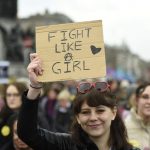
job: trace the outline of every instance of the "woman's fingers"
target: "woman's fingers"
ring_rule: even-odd
[[[41,59],[39,58],[38,54],[34,53],[30,54],[30,59],[31,61],[27,68],[28,74],[31,82],[33,83],[37,83],[38,81],[37,82],[37,77],[43,74],[42,63]]]
[[[27,68],[28,74],[30,81],[33,86],[37,86],[38,87],[40,85],[42,85],[38,82],[37,77],[43,74],[42,63],[42,62],[37,53],[33,53],[31,54],[30,55],[30,61],[31,61],[28,66]]]
[[[40,58],[39,58],[37,53],[33,53],[31,54],[30,55],[30,59],[31,61],[30,65],[31,63],[30,68],[33,68],[29,71],[33,70],[31,71],[34,71],[37,76],[40,75],[42,75],[43,71],[42,66],[42,62]]]
[[[35,60],[33,59],[38,58],[38,54],[36,53],[31,53],[30,56],[30,61]]]
[[[33,62],[29,64],[27,68],[28,73],[35,73],[38,77],[38,75],[42,75],[43,71],[43,69],[42,69],[40,64],[37,62]]]
[[[43,71],[41,61],[37,60],[39,61],[36,61],[34,62],[35,66],[35,70],[37,75],[42,75]]]

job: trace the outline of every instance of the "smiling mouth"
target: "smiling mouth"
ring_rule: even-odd
[[[100,126],[102,124],[94,124],[92,125],[88,125],[88,127],[92,128],[96,128]]]

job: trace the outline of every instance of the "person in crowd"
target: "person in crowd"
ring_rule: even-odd
[[[73,95],[74,96],[77,94],[76,91],[77,93],[76,88],[76,81],[74,80],[69,80],[65,81],[65,83],[66,87],[71,94],[71,99]]]
[[[8,141],[9,143],[11,133],[10,131],[10,127],[8,123],[8,121],[11,116],[12,115],[16,112],[19,111],[20,108],[22,103],[22,99],[21,97],[23,92],[27,89],[25,84],[24,83],[20,83],[14,82],[16,83],[11,83],[7,86],[6,87],[5,91],[4,92],[4,97],[5,105],[2,109],[0,113],[0,150],[1,148],[5,143],[6,145]]]
[[[110,86],[111,92],[114,94],[118,94],[120,90],[120,82],[118,80],[112,79],[108,79],[108,83]]]
[[[62,88],[62,84],[56,83],[58,84],[54,83],[50,84],[52,85],[47,86],[47,87],[44,93],[45,93],[43,97],[40,100],[38,110],[38,119],[39,117],[38,122],[39,126],[49,130],[53,131],[55,130],[54,125],[54,119],[56,114],[56,110],[55,109],[57,101],[57,97]]]
[[[56,114],[54,120],[54,127],[56,132],[60,132],[67,133],[69,131],[72,118],[72,108],[71,93],[67,90],[69,89],[66,89],[62,90],[59,94],[57,99],[58,99],[55,110],[56,112]]]
[[[127,131],[129,135],[129,140],[133,143],[140,147],[143,150],[150,150],[150,83],[144,83],[140,85],[139,85],[136,90],[135,93],[135,106],[131,108],[130,115],[127,116],[125,120],[126,128],[127,126]]]
[[[17,132],[17,128],[18,116],[17,114],[12,123],[12,134],[13,142],[13,146],[15,150],[32,150],[32,148],[31,148],[26,144],[19,138]]]
[[[31,62],[28,66],[27,71],[28,69],[29,78],[31,83],[28,92],[24,93],[23,98],[23,103],[22,107],[20,111],[18,122],[18,134],[21,139],[31,147],[35,150],[51,150],[49,149],[56,150],[130,150],[137,149],[132,147],[128,142],[126,129],[124,123],[121,118],[117,112],[117,107],[116,100],[115,96],[111,93],[109,89],[109,85],[105,82],[100,82],[92,83],[86,82],[79,84],[77,88],[78,93],[73,105],[74,114],[74,118],[70,134],[50,132],[47,130],[37,127],[37,115],[39,96],[41,90],[42,85],[37,80],[37,76],[42,75],[43,71],[41,64],[41,61],[38,55],[35,53],[30,55]]]
[[[1,150],[32,150],[32,148],[31,148],[26,144],[18,137],[17,130],[18,114],[19,113],[16,113],[12,115],[9,120],[10,127],[11,133],[11,140],[6,144],[1,147]]]

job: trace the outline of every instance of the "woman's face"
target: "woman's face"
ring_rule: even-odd
[[[17,122],[16,120],[13,126],[13,138],[14,148],[15,146],[16,150],[20,150],[21,148],[21,150],[29,148],[27,144],[26,144],[18,137],[17,130]]]
[[[15,86],[13,85],[9,85],[6,91],[6,102],[9,108],[12,109],[16,109],[20,107],[22,103],[21,98],[21,96],[19,92]]]
[[[69,100],[63,99],[59,100],[58,102],[60,106],[61,107],[66,108],[67,107],[69,102],[67,101]]]
[[[48,98],[52,100],[55,100],[57,97],[57,92],[56,94],[55,90],[51,89],[48,93]]]
[[[78,122],[81,126],[84,131],[89,135],[89,137],[97,138],[102,136],[103,135],[108,134],[109,136],[110,130],[111,121],[115,119],[117,109],[115,107],[114,110],[113,110],[106,106],[102,105],[101,105],[97,107],[92,107],[88,106],[86,102],[84,102],[81,108],[81,112],[78,114],[77,119]]]
[[[139,97],[137,101],[137,111],[139,115],[143,118],[150,118],[150,86],[147,86],[143,92]]]

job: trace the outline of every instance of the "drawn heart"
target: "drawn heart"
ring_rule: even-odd
[[[100,52],[101,50],[101,48],[97,48],[93,45],[90,46],[92,47],[90,47],[92,52],[94,55]]]

